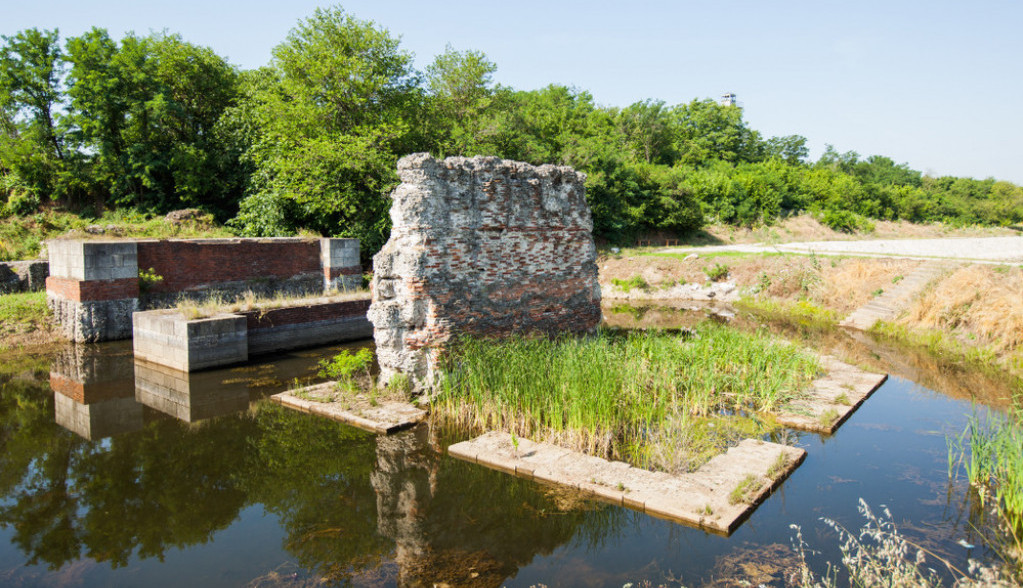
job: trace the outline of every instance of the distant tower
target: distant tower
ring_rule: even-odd
[[[738,106],[738,102],[735,93],[726,93],[721,96],[720,101],[720,106]]]

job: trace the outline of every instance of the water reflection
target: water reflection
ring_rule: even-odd
[[[101,350],[100,346],[72,344],[57,353],[52,364],[49,379],[54,396],[55,422],[86,439],[95,440],[139,430],[144,424],[142,406],[135,402],[134,379],[131,367],[131,346],[118,343]]]
[[[801,524],[814,549],[824,552],[813,560],[821,571],[825,560],[838,561],[834,537],[816,518],[830,516],[852,529],[863,523],[854,506],[861,495],[873,505],[888,504],[914,540],[964,566],[965,555],[993,557],[987,552],[962,553],[959,538],[980,545],[974,526],[984,527],[975,497],[946,479],[944,434],[961,424],[969,406],[894,377],[831,438],[794,434],[794,442],[810,451],[806,461],[730,540],[716,537],[446,457],[443,449],[459,435],[422,426],[391,437],[377,437],[328,420],[297,413],[260,399],[298,379],[315,377],[317,359],[337,352],[337,347],[281,356],[277,361],[180,377],[138,369],[127,348],[106,345],[67,349],[54,359],[48,378],[19,377],[0,382],[0,585],[52,584],[71,569],[80,585],[391,585],[528,586],[532,584],[606,585],[680,578],[689,586],[747,574],[744,581],[774,583],[791,563],[789,523]],[[70,402],[90,415],[89,428],[63,428],[60,404]],[[106,402],[130,401],[135,405],[109,421],[94,418]],[[228,404],[241,410],[225,415]],[[141,410],[141,418],[123,416]]]
[[[134,363],[134,399],[140,403],[184,422],[194,422],[247,410],[250,400],[250,392],[247,381],[243,379],[229,379],[225,381],[220,372],[210,371],[190,373],[143,361],[137,359]]]

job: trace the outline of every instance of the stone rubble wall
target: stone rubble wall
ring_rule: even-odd
[[[399,373],[407,374],[419,391],[434,384],[441,352],[445,344],[458,335],[505,336],[516,333],[588,332],[596,328],[601,318],[600,299],[591,213],[585,199],[584,175],[568,167],[532,165],[490,157],[434,159],[427,154],[413,154],[397,162],[401,183],[393,193],[391,238],[374,258],[373,299],[368,316],[373,325],[382,383]]]

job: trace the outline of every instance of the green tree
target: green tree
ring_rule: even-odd
[[[105,29],[94,29],[68,41],[68,55],[72,65],[69,77],[70,114],[86,151],[91,154],[92,178],[107,192],[114,206],[137,207],[162,212],[181,206],[198,206],[225,217],[233,211],[245,178],[236,173],[239,150],[225,145],[224,131],[218,126],[222,115],[237,99],[238,75],[234,68],[210,49],[189,44],[176,35],[154,34],[142,38],[129,34],[119,44],[111,40]]]
[[[58,198],[67,194],[68,148],[61,117],[64,64],[57,31],[43,31],[33,28],[3,38],[3,45],[0,49],[0,175],[4,176],[4,200],[17,189],[29,193],[36,203],[43,197]]]
[[[303,227],[329,235],[361,238],[365,253],[373,254],[385,242],[389,228],[387,195],[396,184],[396,159],[420,146],[408,123],[422,107],[422,95],[410,53],[400,50],[398,40],[368,22],[358,21],[337,8],[317,11],[293,29],[285,42],[274,49],[274,63],[247,99],[245,110],[253,115],[254,139],[245,157],[253,166],[252,182],[240,213],[232,222],[248,235],[288,235]],[[283,223],[271,226],[258,222],[262,210],[276,210]]]
[[[617,119],[620,131],[635,160],[647,163],[671,164],[676,159],[672,144],[673,120],[663,101],[647,100],[633,104],[619,111]]]
[[[804,163],[809,154],[809,150],[806,145],[807,139],[799,135],[789,135],[782,137],[772,137],[765,142],[765,155],[770,158],[777,158],[794,165]]]
[[[472,51],[459,52],[447,45],[444,53],[436,57],[432,64],[427,67],[425,79],[426,87],[434,117],[433,135],[431,143],[440,154],[474,155],[478,153],[482,134],[485,128],[484,121],[493,102],[494,91],[492,77],[497,68],[482,52]]]
[[[742,118],[742,109],[736,106],[722,106],[711,100],[693,100],[687,104],[679,105],[672,109],[672,114],[675,119],[673,142],[680,162],[687,165],[704,165],[716,160],[735,163],[741,161],[755,161],[763,157],[763,147],[759,133],[748,128]]]

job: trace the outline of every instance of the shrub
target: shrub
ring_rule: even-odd
[[[350,391],[357,389],[360,376],[370,379],[370,369],[373,359],[373,352],[367,348],[362,348],[353,354],[349,351],[343,351],[329,360],[321,360],[319,375],[336,380],[339,390]]]

